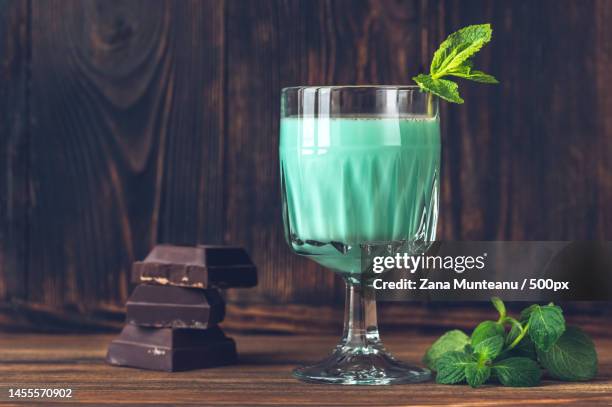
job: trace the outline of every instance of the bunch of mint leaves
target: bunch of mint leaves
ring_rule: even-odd
[[[448,101],[461,104],[465,101],[459,95],[457,83],[451,80],[442,78],[448,76],[452,76],[483,83],[495,84],[499,82],[492,76],[481,71],[474,70],[472,58],[492,37],[492,30],[490,24],[480,24],[467,26],[449,35],[441,44],[434,54],[429,74],[420,74],[412,78],[422,90],[430,92]]]
[[[504,303],[499,298],[493,297],[492,302],[500,315],[497,321],[488,320],[482,322],[475,328],[470,336],[459,330],[451,330],[436,340],[423,356],[423,363],[436,373],[436,382],[442,384],[455,384],[467,382],[471,387],[477,387],[489,381],[496,381],[505,386],[514,387],[531,387],[539,384],[544,370],[553,378],[565,381],[582,381],[592,379],[597,373],[597,354],[592,340],[579,328],[566,325],[561,308],[551,303],[547,305],[531,305],[521,312],[519,320],[508,315]]]

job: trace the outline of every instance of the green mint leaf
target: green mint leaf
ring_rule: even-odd
[[[561,380],[572,381],[580,381],[592,379],[596,375],[598,362],[595,347],[590,337],[577,327],[568,327],[558,340],[546,351],[539,349],[537,351],[539,359],[543,367],[547,369],[549,374],[553,377]]]
[[[463,64],[486,44],[491,40],[492,32],[490,24],[481,24],[479,25],[473,25],[465,27],[449,35],[441,44],[438,49],[434,54],[430,68],[430,74],[435,77],[440,77],[455,69]]]
[[[478,355],[480,360],[485,361],[493,360],[500,354],[504,344],[504,337],[501,335],[495,335],[487,338],[481,341],[476,345],[474,347],[474,352]]]
[[[537,360],[537,356],[536,347],[533,341],[528,337],[524,337],[519,343],[513,350],[515,356],[527,357],[533,360]]]
[[[491,40],[492,32],[490,24],[479,24],[465,27],[449,35],[441,44],[434,54],[428,75],[422,74],[412,78],[422,90],[430,92],[448,101],[456,103],[464,103],[458,92],[458,84],[442,77],[450,75],[477,82],[494,84],[499,82],[493,76],[473,69],[472,57],[487,43]]]
[[[539,384],[541,376],[541,369],[535,361],[524,357],[510,357],[494,364],[492,368],[494,373],[498,379],[504,386],[515,387],[531,387]]]
[[[465,375],[467,383],[473,388],[478,387],[486,382],[490,378],[491,372],[491,368],[486,365],[481,365],[475,362],[472,362],[465,367]]]
[[[494,321],[483,321],[475,328],[471,335],[471,345],[475,348],[482,341],[491,337],[500,336],[504,336],[505,332],[502,324]]]
[[[519,318],[520,322],[524,324],[528,322],[530,316],[534,309],[535,309],[540,306],[538,304],[534,304],[522,310]]]
[[[504,319],[505,318],[507,313],[505,305],[502,300],[498,297],[493,297],[492,296],[491,301],[493,305],[498,312],[500,316],[500,321]]]
[[[436,363],[439,358],[446,353],[452,351],[462,351],[469,342],[469,337],[463,332],[459,330],[452,330],[447,332],[435,341],[426,352],[422,360],[423,363],[431,370],[436,371]]]
[[[453,384],[462,382],[466,380],[465,370],[466,366],[474,362],[473,358],[469,355],[463,352],[455,351],[445,353],[437,362],[435,367],[437,367],[436,382],[440,384]]]
[[[537,360],[536,348],[534,343],[529,336],[524,336],[517,345],[506,354],[507,356],[518,357],[525,357],[533,360]]]
[[[565,321],[560,307],[552,305],[541,306],[537,305],[531,309],[529,316],[529,329],[528,334],[535,344],[537,348],[544,351],[548,351],[551,347],[559,338],[565,330]]]
[[[430,75],[420,74],[412,78],[419,86],[422,90],[430,92],[448,101],[461,104],[465,102],[460,96],[458,90],[458,86],[456,83],[449,80],[441,79],[433,79]]]
[[[520,322],[513,318],[506,318],[505,320],[511,323],[511,328],[506,337],[505,344],[508,345],[512,344],[521,334],[524,328]]]
[[[481,71],[476,70],[472,70],[471,66],[467,65],[463,65],[447,73],[450,75],[473,81],[482,83],[497,84],[499,83],[496,78],[491,75],[485,73]]]

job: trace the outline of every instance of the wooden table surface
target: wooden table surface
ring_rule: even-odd
[[[70,402],[108,405],[135,404],[254,405],[365,405],[369,406],[404,405],[510,406],[523,405],[612,405],[612,339],[595,339],[600,360],[600,373],[595,380],[585,383],[564,383],[545,380],[542,387],[519,389],[488,385],[478,389],[472,389],[467,386],[452,386],[438,385],[432,382],[421,384],[372,387],[338,386],[305,384],[293,379],[290,374],[292,368],[301,362],[314,360],[325,355],[335,343],[336,338],[329,336],[236,336],[241,361],[234,366],[178,373],[165,373],[107,366],[103,360],[106,347],[113,335],[64,335],[0,334],[0,405],[24,405],[8,397],[8,388],[73,388],[73,397]],[[388,348],[405,360],[418,361],[426,347],[435,337],[406,333],[389,335],[385,339]],[[39,405],[49,405],[53,402],[64,404],[67,400],[38,400]]]

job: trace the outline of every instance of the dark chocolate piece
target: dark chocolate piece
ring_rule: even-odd
[[[124,327],[119,337],[109,345],[106,360],[109,364],[170,372],[204,368],[223,365],[232,363],[237,359],[235,343],[231,338],[226,337],[219,327],[215,327],[205,330],[161,328],[151,328],[139,327],[129,324]]]
[[[178,246],[163,244],[155,247],[144,261],[134,262],[132,269],[132,281],[136,283],[148,283],[203,288],[215,287],[219,288],[240,287],[254,287],[257,283],[257,274],[255,266],[244,249],[238,247],[222,246]]]
[[[160,327],[205,329],[222,321],[225,314],[225,304],[219,292],[213,288],[204,290],[184,287],[149,285],[141,284],[135,288],[127,303],[127,323],[141,326]]]

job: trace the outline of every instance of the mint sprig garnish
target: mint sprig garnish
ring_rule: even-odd
[[[460,97],[457,83],[451,80],[442,78],[448,76],[453,76],[477,82],[493,84],[500,83],[491,75],[473,69],[472,57],[487,43],[491,40],[492,32],[490,24],[480,24],[467,26],[449,35],[441,44],[433,57],[429,74],[420,74],[412,78],[423,91],[430,92],[448,101],[461,104],[465,101]]]
[[[429,368],[437,372],[436,382],[442,384],[468,383],[473,388],[493,380],[510,387],[528,387],[538,385],[545,369],[552,378],[568,381],[579,381],[592,379],[597,373],[597,354],[592,340],[580,329],[566,326],[561,308],[553,304],[543,305],[534,304],[522,311],[518,320],[508,315],[505,305],[498,297],[491,300],[499,315],[498,321],[487,320],[480,323],[469,337],[460,330],[453,330],[446,333],[433,343],[424,356],[423,361]]]

